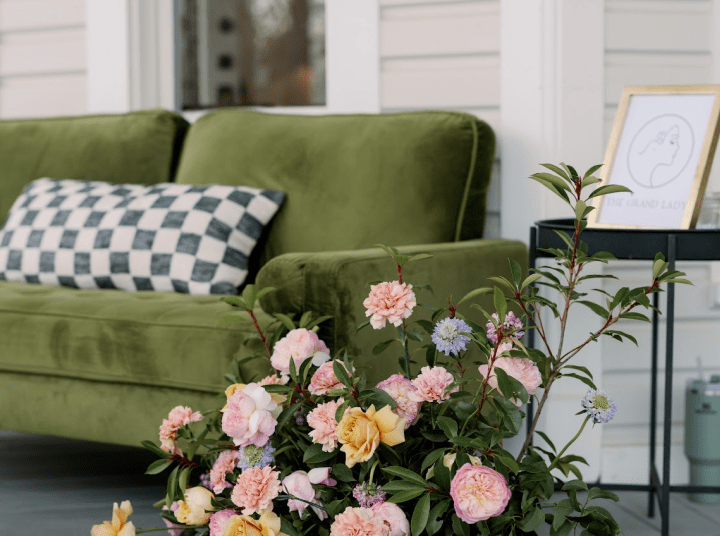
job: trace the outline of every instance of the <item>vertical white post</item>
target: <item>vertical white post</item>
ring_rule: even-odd
[[[574,166],[581,173],[591,166],[602,161],[604,150],[603,122],[604,100],[604,3],[596,0],[501,0],[501,121],[499,139],[501,148],[502,236],[527,241],[530,226],[537,220],[572,216],[567,205],[553,194],[528,179],[529,175],[544,169],[539,164],[564,162]],[[579,403],[586,390],[585,385],[573,379],[556,384],[543,414],[542,428],[560,449],[577,431],[583,419],[573,416],[580,408]],[[583,470],[584,477],[592,480],[598,476],[600,469],[600,440],[598,427],[582,437],[570,450],[584,455],[592,467]],[[565,339],[565,349],[583,339],[598,320],[593,313],[582,311],[579,306],[573,313],[574,321]],[[602,369],[599,343],[585,348],[575,363],[587,366],[598,380]],[[558,333],[553,333],[553,339],[558,340]]]

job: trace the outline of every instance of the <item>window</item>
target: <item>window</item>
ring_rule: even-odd
[[[180,86],[181,109],[188,110],[222,106],[324,106],[326,101],[325,52],[325,0],[180,0],[179,35],[181,51]]]

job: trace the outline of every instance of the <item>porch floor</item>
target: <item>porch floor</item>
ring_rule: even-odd
[[[49,533],[60,536],[87,536],[92,525],[110,519],[113,501],[131,500],[135,511],[131,519],[137,528],[161,527],[163,522],[151,505],[163,497],[165,489],[163,475],[150,476],[142,474],[155,457],[141,448],[124,447],[45,436],[32,435],[0,430],[0,536],[24,536]],[[674,493],[671,497],[671,536],[720,536],[720,505],[707,505],[690,502],[684,494]],[[648,494],[641,492],[621,492],[619,505],[607,500],[603,506],[610,510],[627,536],[654,536],[660,533],[659,516],[649,520],[645,515]]]

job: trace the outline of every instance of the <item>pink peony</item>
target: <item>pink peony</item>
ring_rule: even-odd
[[[411,394],[416,392],[417,390],[410,380],[399,374],[393,374],[385,380],[377,384],[377,388],[381,389],[389,394],[397,404],[397,406],[394,412],[400,417],[405,419],[405,429],[416,423],[419,417],[419,411],[421,406],[421,402],[411,399]]]
[[[330,536],[387,536],[388,530],[383,518],[373,512],[371,509],[365,508],[348,507],[342,513],[335,516],[335,519],[331,526]]]
[[[499,515],[505,510],[511,496],[511,492],[503,476],[491,468],[484,466],[475,466],[469,463],[462,466],[456,473],[451,483],[450,494],[453,500],[455,511],[458,517],[466,523],[471,524]]]
[[[227,474],[232,472],[236,468],[238,452],[231,450],[221,453],[215,462],[210,472],[210,482],[212,487],[211,489],[216,495],[222,492],[224,488],[232,487],[232,484],[228,483],[225,478]]]
[[[273,413],[278,407],[277,403],[273,400],[270,394],[262,387],[255,383],[251,383],[240,389],[236,389],[228,398],[227,406],[222,409],[222,428],[225,433],[232,438],[235,444],[241,447],[252,445],[262,447],[268,442],[270,435],[274,432],[277,422]]]
[[[257,382],[259,386],[278,384],[284,385],[288,383],[289,379],[287,376],[283,377],[277,375],[277,374],[266,376],[266,377]]]
[[[283,375],[285,376],[289,375],[290,367],[290,359],[292,358],[297,369],[308,358],[313,357],[313,365],[318,366],[330,359],[329,355],[329,350],[323,341],[319,340],[318,336],[313,332],[303,328],[299,328],[291,331],[284,337],[275,344],[271,358],[271,365]]]
[[[314,443],[318,443],[322,445],[322,450],[326,452],[331,452],[337,448],[338,442],[336,430],[338,424],[334,417],[337,410],[344,402],[343,398],[325,403],[320,404],[307,415],[307,423],[312,429],[309,434]]]
[[[329,361],[324,363],[316,370],[311,379],[309,386],[310,393],[314,395],[325,395],[332,389],[343,388],[344,384],[340,382],[334,372],[333,367],[334,361]],[[345,366],[341,362],[341,366]]]
[[[159,429],[159,437],[161,441],[161,448],[164,450],[173,454],[181,455],[182,451],[175,444],[177,432],[180,428],[194,422],[202,420],[202,414],[199,412],[193,412],[190,407],[177,406],[169,412],[168,418],[164,419]]]
[[[522,383],[529,395],[534,395],[542,381],[542,377],[537,366],[531,359],[525,358],[502,357],[496,359],[492,371],[491,369],[487,384],[496,389],[502,394],[498,386],[497,377],[494,371],[495,368],[500,368],[510,376]],[[478,370],[483,377],[487,377],[488,373],[488,365],[481,365]],[[515,405],[519,406],[523,403],[518,399],[510,399]]]
[[[283,479],[282,486],[285,492],[297,498],[288,500],[288,506],[290,511],[297,511],[301,517],[309,505],[322,520],[328,517],[326,513],[320,508],[313,506],[308,503],[314,503],[322,507],[322,504],[319,499],[320,495],[320,491],[313,488],[313,484],[320,485],[335,486],[338,482],[328,476],[332,469],[328,467],[312,469],[309,473],[302,471],[295,471]]]
[[[421,373],[412,381],[412,385],[415,387],[416,391],[409,393],[410,399],[419,402],[440,402],[448,399],[450,395],[445,393],[446,389],[454,380],[454,376],[444,368],[439,366],[431,368],[427,366],[421,369]],[[451,392],[455,392],[459,389],[455,387]]]
[[[236,514],[234,510],[226,509],[213,513],[209,522],[209,527],[210,531],[209,536],[222,536],[224,532],[225,527],[229,519]]]
[[[397,504],[386,502],[381,502],[372,506],[371,509],[375,514],[382,518],[386,525],[389,529],[388,536],[410,536],[410,530],[409,522],[404,512]]]
[[[278,494],[280,490],[279,471],[274,470],[270,465],[262,468],[250,468],[243,471],[238,478],[235,486],[232,492],[231,499],[234,504],[243,509],[242,514],[247,515],[273,509],[272,501]]]
[[[387,320],[394,326],[400,326],[403,320],[410,316],[416,304],[416,299],[412,289],[412,285],[391,281],[371,286],[371,291],[368,297],[364,300],[363,305],[366,309],[366,316],[370,316],[370,323],[374,329],[379,329],[385,326]]]

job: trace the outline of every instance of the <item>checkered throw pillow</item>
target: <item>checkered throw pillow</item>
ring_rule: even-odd
[[[284,192],[221,185],[195,186],[168,183],[149,186],[41,178],[29,184],[12,206],[4,228],[0,232],[0,280],[68,286],[83,289],[114,288],[132,291],[173,291],[192,294],[235,294],[247,276],[249,256],[262,231],[277,211],[285,196]]]

